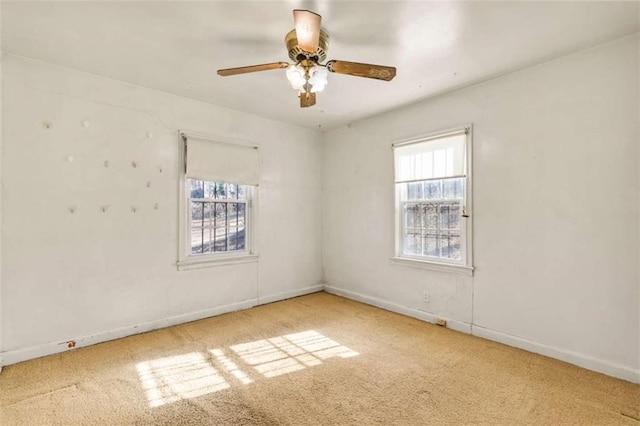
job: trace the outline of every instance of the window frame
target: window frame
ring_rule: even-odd
[[[461,201],[460,222],[460,237],[461,251],[460,260],[435,258],[430,256],[403,254],[405,236],[404,229],[404,205],[409,204],[418,204],[431,201],[435,203],[443,203],[446,199],[402,201],[402,192],[407,183],[394,183],[395,199],[394,256],[390,259],[392,263],[407,266],[468,275],[473,275],[474,268],[473,263],[473,222],[472,218],[473,184],[472,164],[473,130],[472,123],[451,128],[404,140],[397,141],[392,144],[392,149],[400,146],[431,141],[462,132],[466,133],[465,146],[465,176],[463,176],[463,196]],[[445,180],[450,178],[423,179],[419,182],[431,180]]]
[[[245,185],[246,191],[246,200],[225,199],[221,200],[212,199],[211,202],[245,202],[245,249],[241,250],[196,254],[191,254],[191,204],[192,200],[190,189],[186,175],[186,164],[185,135],[192,135],[202,139],[210,140],[214,143],[234,143],[232,142],[221,142],[220,139],[191,132],[179,132],[179,145],[178,198],[178,259],[176,263],[178,271],[218,266],[257,262],[259,258],[256,241],[257,225],[256,216],[258,187],[251,185]],[[209,199],[197,199],[205,202]],[[233,182],[224,182],[234,184]]]

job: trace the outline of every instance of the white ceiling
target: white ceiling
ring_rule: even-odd
[[[312,1],[236,1],[76,2],[1,2],[2,46],[4,50],[128,82],[307,127],[327,129],[466,85],[480,81],[639,31],[639,2],[540,2]],[[389,82],[332,74],[315,107],[300,109],[295,92],[289,87],[283,69],[228,77],[217,77],[216,69],[288,60],[283,37],[293,27],[292,12],[293,8],[307,8],[322,14],[323,26],[331,37],[328,58],[397,66],[397,78]]]

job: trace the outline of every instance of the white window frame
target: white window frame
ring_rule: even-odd
[[[395,245],[394,256],[390,259],[392,263],[406,266],[467,275],[473,275],[474,268],[473,263],[473,232],[472,209],[473,193],[472,164],[473,129],[471,124],[460,126],[404,140],[397,141],[391,145],[395,147],[434,140],[462,132],[466,132],[465,149],[465,171],[463,190],[463,197],[461,205],[461,227],[460,231],[461,251],[461,260],[445,259],[439,259],[433,257],[403,254],[404,240],[404,221],[403,208],[404,204],[410,204],[416,201],[402,201],[402,186],[407,184],[394,183],[395,193]],[[447,200],[433,200],[437,203]],[[442,180],[447,178],[438,178]]]
[[[245,250],[202,254],[191,254],[191,203],[190,190],[186,173],[186,154],[184,134],[196,136],[202,139],[208,139],[215,143],[233,143],[222,141],[218,138],[190,132],[179,132],[179,163],[178,180],[179,184],[178,193],[179,198],[178,227],[178,260],[176,264],[179,271],[218,266],[257,262],[259,258],[256,241],[256,214],[258,201],[257,192],[257,187],[250,185],[245,185],[246,191],[246,198],[245,203],[246,207],[245,230]],[[217,202],[229,202],[225,200],[210,200]]]

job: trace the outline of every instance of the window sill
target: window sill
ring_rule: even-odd
[[[184,259],[177,262],[178,271],[197,269],[238,264],[257,262],[259,258],[259,254],[246,254],[244,255],[212,257],[208,257],[200,258],[196,257]]]
[[[472,276],[475,268],[471,266],[458,265],[448,264],[416,259],[400,257],[392,257],[389,261],[393,264],[436,271],[454,273],[463,275]]]

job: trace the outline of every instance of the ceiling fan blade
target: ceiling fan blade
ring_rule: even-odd
[[[277,63],[272,63],[256,65],[242,67],[223,69],[218,70],[217,74],[221,76],[230,76],[239,74],[255,72],[276,69],[286,68],[289,64],[285,62],[275,62]]]
[[[316,104],[316,93],[307,92],[303,92],[299,94],[300,98],[300,107],[303,108],[312,106]]]
[[[313,12],[306,10],[295,9],[293,12],[296,35],[299,47],[304,51],[310,53],[315,53],[318,48],[320,35],[321,21],[321,16]]]
[[[352,62],[332,60],[326,63],[327,69],[332,72],[337,73],[382,80],[389,81],[395,77],[396,73],[396,68],[394,67]]]

